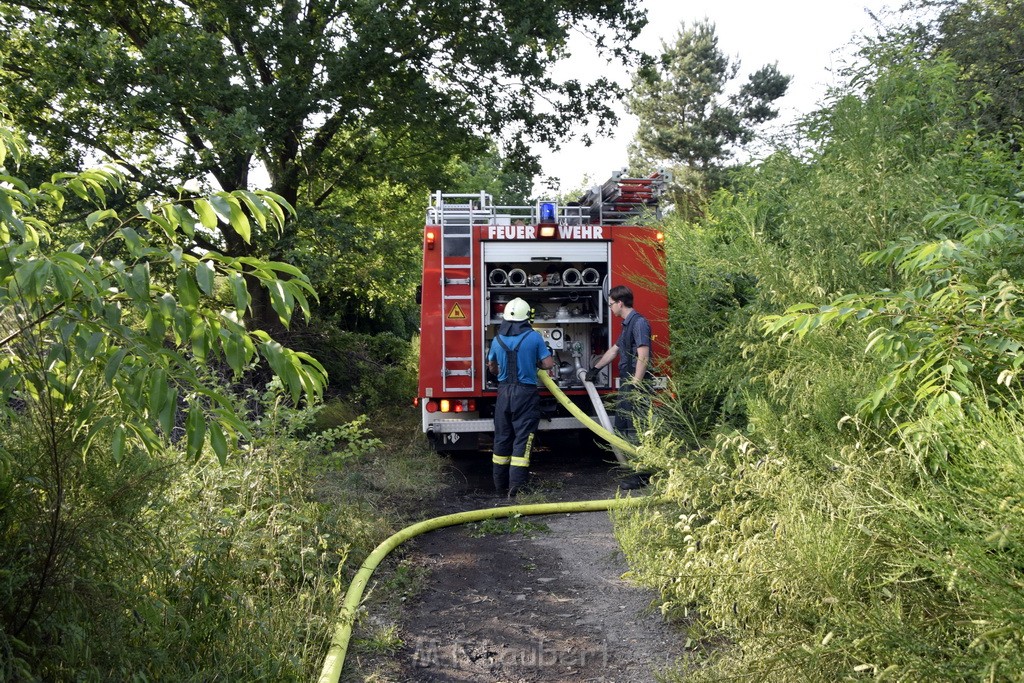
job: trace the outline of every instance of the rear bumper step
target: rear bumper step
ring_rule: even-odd
[[[454,433],[492,433],[494,429],[493,419],[470,419],[462,420],[454,419],[433,421],[427,427],[427,431],[437,434]],[[541,418],[538,427],[539,431],[587,429],[576,417],[557,417],[555,418]]]

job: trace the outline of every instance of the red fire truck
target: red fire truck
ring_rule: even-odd
[[[634,291],[636,307],[652,323],[653,358],[665,360],[668,348],[668,321],[662,232],[656,227],[637,225],[644,216],[659,218],[658,200],[670,178],[661,172],[642,178],[629,178],[620,173],[586,193],[579,201],[563,205],[542,201],[533,206],[495,206],[489,193],[431,195],[423,241],[423,276],[421,290],[421,341],[418,401],[422,409],[422,428],[438,450],[449,451],[482,448],[481,438],[493,435],[493,413],[497,388],[495,378],[486,371],[486,356],[506,302],[520,296],[534,308],[534,328],[544,336],[556,360],[551,376],[561,390],[588,415],[601,417],[606,424],[601,398],[618,388],[617,363],[610,364],[592,386],[586,386],[581,376],[619,337],[622,321],[611,315],[606,302],[610,287],[624,283]],[[579,430],[585,427],[543,389],[540,430]]]

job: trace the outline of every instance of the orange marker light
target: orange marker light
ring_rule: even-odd
[[[436,237],[434,231],[430,230],[432,231],[427,231],[426,236],[426,245],[428,250],[433,250],[435,245],[435,239]]]

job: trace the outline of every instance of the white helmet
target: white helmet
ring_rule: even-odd
[[[504,308],[503,315],[504,320],[509,321],[522,321],[527,320],[530,316],[531,309],[529,304],[521,298],[517,297],[507,303]]]

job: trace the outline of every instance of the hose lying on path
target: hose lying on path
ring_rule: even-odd
[[[362,564],[348,588],[332,641],[318,683],[337,683],[339,680],[357,612],[363,593],[371,575],[382,560],[403,542],[426,532],[454,525],[517,515],[536,515],[609,510],[635,505],[643,501],[646,497],[627,497],[606,500],[518,505],[474,510],[432,518],[409,526],[394,534],[375,548]],[[538,376],[545,385],[566,408],[592,431],[629,454],[636,454],[635,448],[629,443],[605,429],[587,415],[568,399],[544,370],[538,370]]]
[[[357,610],[367,583],[375,568],[389,553],[403,542],[426,532],[454,525],[516,515],[536,515],[609,510],[638,504],[646,499],[641,496],[604,500],[520,505],[474,510],[437,517],[417,523],[399,531],[377,546],[360,567],[347,591],[341,614],[318,683],[337,683],[340,677]]]

